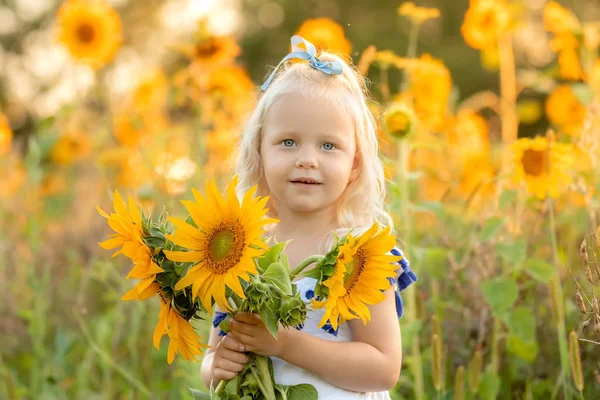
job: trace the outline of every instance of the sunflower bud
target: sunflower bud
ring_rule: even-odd
[[[576,301],[578,308],[581,313],[587,313],[586,305],[585,304],[582,296],[579,290],[580,289],[577,289],[576,294]]]
[[[389,135],[396,139],[403,139],[410,135],[415,131],[416,117],[413,110],[407,106],[401,103],[398,103],[387,112],[384,117],[384,125],[386,130]]]
[[[298,293],[295,297],[283,300],[279,309],[279,315],[281,324],[285,327],[291,326],[295,327],[301,324],[303,324],[306,318],[306,311],[307,311],[305,302],[300,299]]]
[[[258,280],[252,280],[251,283],[246,290],[247,304],[249,311],[256,312],[266,305],[270,302],[270,289],[269,285],[265,283]]]

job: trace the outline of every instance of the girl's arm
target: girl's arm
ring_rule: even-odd
[[[201,364],[201,377],[204,384],[209,389],[212,381],[213,386],[217,386],[219,382],[217,380],[213,380],[214,378],[212,372],[212,364],[217,344],[220,342],[221,338],[218,336],[219,328],[213,328],[211,327],[208,346],[210,346],[207,350]]]
[[[212,387],[216,387],[222,379],[228,380],[233,379],[248,361],[248,356],[244,353],[245,349],[242,344],[238,343],[232,336],[220,337],[218,334],[220,328],[211,328],[209,339],[209,348],[206,353],[201,366],[201,375],[203,382],[208,389],[212,383]],[[220,310],[216,307],[218,312]]]
[[[372,319],[365,325],[359,319],[349,321],[353,342],[336,342],[325,340],[295,329],[280,329],[278,334],[279,340],[273,339],[260,320],[255,317],[241,316],[231,326],[232,332],[238,341],[246,345],[246,349],[262,355],[275,356],[317,375],[326,381],[348,390],[363,392],[388,390],[394,387],[399,377],[402,360],[400,329],[396,312],[394,289],[385,291],[386,299],[377,305],[369,307]]]

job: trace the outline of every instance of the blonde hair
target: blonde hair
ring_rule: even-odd
[[[360,233],[377,222],[394,230],[392,218],[384,208],[386,192],[383,163],[379,157],[376,120],[367,105],[368,93],[365,79],[350,63],[338,56],[324,51],[318,58],[322,61],[339,61],[342,65],[342,75],[330,75],[313,68],[307,63],[293,63],[288,61],[280,67],[270,85],[260,98],[240,138],[239,149],[236,166],[236,173],[239,177],[239,184],[237,188],[238,197],[242,198],[245,192],[253,186],[258,184],[257,194],[263,196],[269,195],[262,167],[260,151],[262,131],[269,109],[281,95],[288,93],[299,93],[306,96],[317,95],[327,99],[337,106],[347,106],[349,115],[354,119],[356,129],[355,133],[358,164],[358,175],[347,187],[338,200],[337,221],[340,228],[334,231],[341,237],[354,228],[353,233]],[[269,216],[277,217],[276,205],[270,202]],[[329,232],[325,248],[328,249],[333,239],[333,232]]]

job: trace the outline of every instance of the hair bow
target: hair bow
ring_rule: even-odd
[[[267,80],[261,85],[261,90],[265,91],[274,77],[276,72],[284,62],[292,58],[297,58],[309,61],[310,65],[314,68],[328,74],[339,75],[342,73],[342,66],[340,62],[336,61],[333,62],[329,61],[321,61],[317,59],[316,54],[317,51],[315,46],[305,39],[298,35],[296,35],[291,38],[292,52],[285,56],[273,71]],[[298,46],[302,43],[304,43],[306,50]]]

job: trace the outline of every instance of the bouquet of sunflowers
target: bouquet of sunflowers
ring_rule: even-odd
[[[387,228],[380,231],[378,223],[357,238],[349,234],[342,238],[336,236],[334,246],[325,256],[310,256],[291,270],[284,250],[288,242],[277,243],[270,247],[265,244],[263,227],[278,220],[265,217],[268,197],[255,196],[256,186],[246,192],[240,204],[235,192],[237,176],[229,185],[225,194],[221,195],[214,181],[206,182],[206,198],[192,188],[194,201],[181,201],[189,213],[185,220],[165,216],[164,211],[155,222],[138,208],[130,196],[127,205],[117,191],[114,195],[114,212],[109,215],[97,206],[99,212],[115,232],[110,239],[99,244],[105,249],[119,249],[113,255],[123,254],[133,261],[133,266],[127,277],[140,280],[133,288],[122,296],[122,300],[144,300],[158,295],[160,302],[160,312],[153,338],[154,346],[159,350],[161,338],[166,334],[169,338],[167,362],[172,363],[177,353],[189,361],[197,361],[206,345],[190,323],[191,318],[204,319],[213,314],[215,304],[224,312],[217,311],[212,325],[228,332],[227,321],[238,312],[258,313],[266,326],[276,339],[279,327],[302,329],[307,314],[307,304],[303,301],[293,280],[310,265],[316,265],[303,275],[317,279],[312,308],[325,308],[324,316],[319,325],[330,324],[334,330],[348,319],[360,318],[366,323],[370,317],[367,305],[377,304],[384,299],[383,290],[389,288],[402,256],[387,254],[394,248],[395,240]],[[270,358],[252,354],[249,362],[238,375],[234,390],[225,390],[228,382],[223,381],[208,394],[191,389],[196,399],[317,399],[317,391],[310,385],[283,386],[275,382]],[[362,274],[369,278],[369,282],[359,278]]]

